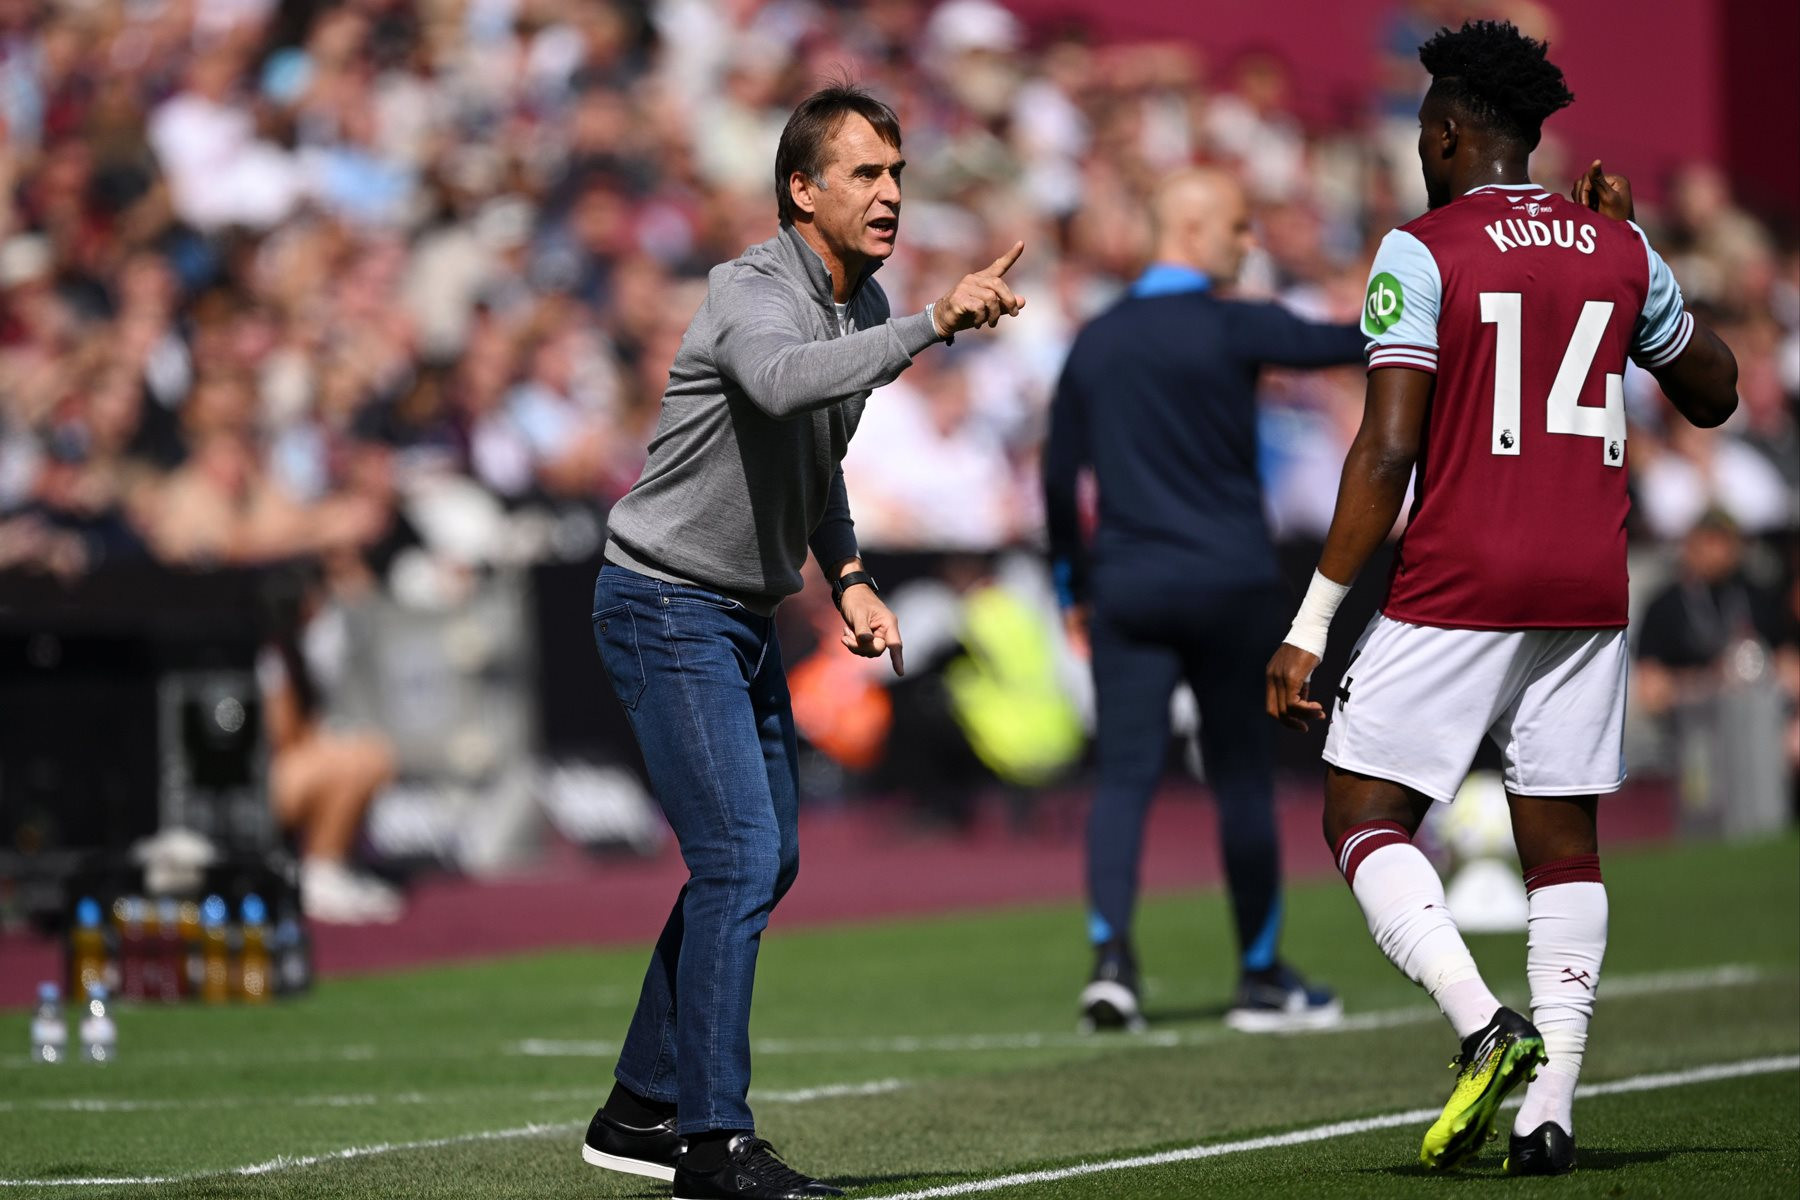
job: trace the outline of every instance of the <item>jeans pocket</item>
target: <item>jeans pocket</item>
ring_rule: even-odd
[[[688,605],[702,607],[729,613],[740,613],[749,611],[743,603],[718,594],[690,588],[684,588],[678,591],[672,590],[666,591],[665,596],[668,603],[678,605]]]
[[[634,616],[628,604],[618,604],[593,614],[592,621],[596,644],[609,680],[620,703],[628,710],[635,710],[646,686],[646,677],[639,646]]]

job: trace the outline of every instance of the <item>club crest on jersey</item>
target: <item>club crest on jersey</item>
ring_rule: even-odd
[[[1404,311],[1404,297],[1402,285],[1395,276],[1387,272],[1382,272],[1371,278],[1364,306],[1364,330],[1372,335],[1381,335],[1398,323]]]
[[[1548,247],[1573,248],[1584,254],[1592,254],[1595,249],[1596,228],[1590,224],[1581,224],[1578,229],[1575,220],[1550,220],[1507,218],[1487,224],[1484,229],[1501,253],[1520,247]]]

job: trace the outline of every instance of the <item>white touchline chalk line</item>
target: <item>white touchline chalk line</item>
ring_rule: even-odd
[[[491,1096],[494,1090],[455,1089],[431,1093],[421,1092],[324,1094],[283,1097],[266,1095],[204,1098],[119,1100],[100,1098],[71,1098],[0,1102],[0,1113],[24,1110],[97,1114],[111,1114],[156,1111],[237,1108],[245,1106],[341,1108],[452,1103]],[[891,1078],[871,1081],[752,1093],[758,1103],[803,1103],[818,1099],[879,1095],[909,1086],[907,1081]],[[593,1086],[579,1088],[535,1089],[519,1097],[528,1102],[552,1102],[590,1098],[598,1094]]]
[[[972,1181],[886,1196],[879,1200],[931,1200],[1094,1174],[1189,1161],[1254,1150],[1285,1147],[1431,1120],[1438,1109],[1415,1109],[1366,1118],[1349,1120],[1251,1139],[1199,1145],[1160,1153]],[[583,1127],[579,1122],[537,1124],[402,1143],[379,1143],[310,1155],[277,1157],[246,1166],[165,1176],[129,1176],[27,1179],[0,1179],[0,1188],[159,1185],[233,1176],[252,1176],[390,1153],[566,1133]],[[1644,1075],[1578,1087],[1577,1096],[1591,1097],[1655,1090],[1800,1069],[1800,1054],[1707,1065],[1684,1070]],[[763,1095],[762,1099],[811,1099],[845,1095],[872,1095],[906,1086],[902,1080],[884,1080]]]
[[[0,1179],[0,1187],[55,1187],[153,1185],[190,1182],[202,1179],[232,1176],[253,1176],[326,1163],[396,1152],[440,1148],[461,1144],[506,1140],[567,1132],[584,1127],[578,1121],[552,1124],[531,1124],[508,1129],[487,1131],[402,1143],[380,1143],[303,1156],[280,1156],[258,1163],[238,1167],[162,1176],[139,1176],[52,1178],[25,1180]]]
[[[755,1040],[752,1051],[760,1055],[960,1053],[1101,1047],[1108,1049],[1182,1047],[1209,1044],[1245,1035],[1214,1026],[1184,1030],[1152,1030],[1139,1034],[1123,1033],[1102,1038],[1075,1032],[1030,1032],[963,1035],[930,1035],[847,1038],[780,1038]],[[1602,979],[1601,998],[1653,995],[1747,985],[1770,979],[1772,972],[1743,963],[1704,968],[1628,975]],[[1354,1032],[1432,1022],[1442,1018],[1433,1005],[1422,1003],[1399,1008],[1351,1014],[1336,1026],[1285,1031],[1275,1036],[1305,1036]],[[530,1057],[610,1058],[620,1051],[618,1042],[599,1040],[526,1038],[507,1046],[508,1052]]]
[[[466,1099],[466,1092],[426,1093],[413,1091],[388,1094],[361,1093],[303,1096],[281,1099],[270,1097],[124,1100],[99,1097],[56,1098],[26,1101],[0,1101],[0,1113],[26,1110],[100,1114],[233,1107],[246,1103],[282,1107],[369,1107],[386,1104],[421,1105]],[[1024,1033],[851,1039],[761,1040],[755,1046],[761,1054],[956,1052],[1100,1046],[1091,1035]],[[1747,985],[1771,978],[1770,971],[1744,964],[1727,964],[1713,967],[1618,976],[1604,982],[1605,996],[1638,996]],[[1427,1005],[1353,1014],[1333,1028],[1293,1031],[1279,1036],[1366,1031],[1432,1021],[1439,1015]],[[876,1094],[906,1086],[905,1081],[887,1080],[758,1094],[757,1100],[774,1103],[800,1103],[812,1099]],[[1156,1047],[1191,1046],[1214,1043],[1236,1035],[1220,1028],[1183,1031],[1154,1031],[1107,1041],[1107,1046]],[[619,1052],[616,1043],[527,1039],[508,1048],[512,1053],[551,1057],[608,1057]],[[349,1046],[336,1051],[306,1051],[307,1061],[340,1058],[359,1061],[376,1057],[373,1047]],[[589,1089],[539,1090],[526,1094],[526,1101],[541,1102],[583,1098]]]
[[[0,1188],[26,1187],[156,1185],[235,1175],[252,1176],[276,1171],[400,1151],[440,1148],[452,1145],[560,1133],[584,1127],[580,1122],[536,1123],[512,1128],[403,1143],[383,1143],[303,1156],[281,1156],[247,1166],[169,1176],[99,1177],[24,1180],[0,1179]],[[803,1103],[816,1100],[887,1094],[909,1086],[906,1081],[893,1079],[754,1093],[757,1103]],[[370,1097],[344,1097],[340,1099],[362,1102]]]
[[[761,1055],[791,1055],[834,1053],[883,1054],[994,1052],[1103,1046],[1157,1048],[1202,1045],[1246,1035],[1209,1027],[1185,1030],[1152,1030],[1139,1034],[1120,1033],[1098,1042],[1093,1036],[1072,1031],[809,1039],[758,1039],[752,1048]],[[1609,977],[1602,984],[1602,997],[1634,996],[1748,985],[1779,977],[1785,973],[1745,964],[1728,964],[1714,967]],[[1336,1027],[1292,1031],[1285,1036],[1357,1032],[1439,1020],[1436,1009],[1423,1003],[1400,1008],[1352,1014]],[[529,1038],[504,1045],[502,1053],[535,1057],[607,1058],[617,1055],[621,1046],[613,1041]],[[364,1044],[272,1052],[264,1061],[272,1064],[388,1060],[407,1057]],[[237,1057],[227,1052],[168,1052],[133,1055],[133,1064],[177,1067],[236,1063]],[[0,1056],[0,1067],[19,1069],[40,1066],[27,1055]],[[440,1048],[429,1056],[441,1058],[454,1052]],[[476,1057],[483,1052],[472,1049],[461,1056]]]
[[[974,1194],[1033,1184],[1048,1183],[1081,1176],[1192,1161],[1255,1150],[1286,1147],[1434,1120],[1441,1110],[1432,1107],[1339,1122],[1250,1139],[1198,1145],[1164,1152],[1003,1176],[887,1195],[878,1200],[925,1200]],[[1787,1055],[1642,1076],[1578,1087],[1578,1097],[1592,1097],[1662,1089],[1800,1069],[1800,1055]]]
[[[1242,1035],[1214,1027],[1188,1030],[1153,1030],[1139,1034],[1120,1033],[1097,1042],[1093,1036],[1070,1031],[823,1039],[760,1039],[752,1047],[761,1054],[890,1053],[1009,1051],[1103,1045],[1111,1049],[1124,1046],[1163,1047],[1201,1045]],[[1609,977],[1602,984],[1602,996],[1612,997],[1674,992],[1753,984],[1791,973],[1743,964],[1728,964],[1705,968]],[[354,1044],[271,1052],[258,1060],[269,1064],[391,1060],[413,1057],[483,1057],[491,1050],[435,1048],[428,1054],[410,1055]],[[537,1057],[612,1057],[620,1051],[617,1041],[527,1038],[501,1047],[503,1053]],[[1429,1004],[1350,1015],[1336,1027],[1293,1031],[1289,1036],[1360,1031],[1434,1021],[1439,1015]],[[228,1052],[167,1051],[132,1055],[132,1064],[174,1067],[236,1064],[239,1056]],[[28,1054],[0,1055],[0,1069],[42,1069]]]

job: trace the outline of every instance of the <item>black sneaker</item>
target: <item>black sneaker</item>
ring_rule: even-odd
[[[768,1142],[751,1134],[738,1134],[727,1142],[727,1160],[716,1170],[700,1172],[678,1164],[673,1175],[673,1200],[810,1200],[817,1197],[843,1196],[844,1192],[794,1170],[781,1160]]]
[[[1233,1004],[1224,1019],[1228,1027],[1249,1033],[1276,1033],[1329,1028],[1340,1024],[1343,1018],[1342,1001],[1328,988],[1310,984],[1295,970],[1282,962],[1267,970],[1246,974],[1240,981]]]
[[[609,1117],[602,1110],[596,1112],[587,1131],[582,1151],[583,1160],[592,1165],[610,1170],[667,1181],[675,1179],[677,1161],[686,1149],[685,1140],[676,1132],[674,1118],[646,1128],[630,1126]]]
[[[1122,1029],[1135,1032],[1146,1027],[1139,1005],[1139,975],[1130,943],[1116,939],[1096,947],[1096,962],[1089,982],[1080,993],[1081,1028],[1084,1033],[1100,1029]]]
[[[1554,1122],[1546,1121],[1527,1135],[1512,1134],[1509,1141],[1509,1152],[1504,1164],[1505,1173],[1513,1175],[1559,1175],[1571,1172],[1576,1166],[1575,1145],[1573,1137]]]

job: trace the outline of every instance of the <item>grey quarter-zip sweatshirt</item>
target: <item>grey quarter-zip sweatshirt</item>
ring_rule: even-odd
[[[790,225],[778,235],[710,271],[706,298],[691,322],[670,372],[657,427],[641,477],[610,513],[606,559],[651,577],[720,592],[765,615],[800,587],[807,547],[828,567],[858,554],[840,465],[871,390],[895,380],[921,350],[940,340],[928,311],[894,319],[884,292],[866,270],[848,301],[851,332],[841,330],[833,303],[833,280],[822,259]]]

